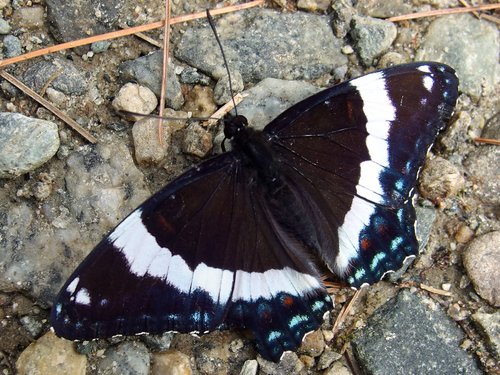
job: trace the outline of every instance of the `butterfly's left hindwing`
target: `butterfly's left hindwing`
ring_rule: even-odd
[[[283,113],[264,129],[283,166],[284,172],[305,189],[316,202],[322,222],[321,226],[326,245],[318,249],[319,256],[326,262],[330,269],[355,287],[376,282],[387,272],[398,268],[406,256],[416,255],[418,248],[414,230],[414,211],[411,201],[418,172],[432,143],[451,115],[458,95],[458,81],[452,69],[442,64],[425,62],[398,66],[369,74],[338,85],[317,94],[299,103]]]
[[[57,335],[78,340],[143,333],[160,333],[168,331],[201,333],[221,328],[249,328],[254,334],[259,352],[266,358],[277,361],[285,350],[296,350],[305,334],[319,327],[323,320],[323,316],[331,307],[331,301],[320,281],[318,272],[296,248],[290,248],[273,230],[272,219],[266,209],[263,189],[255,181],[254,172],[241,166],[240,160],[230,152],[202,163],[179,178],[149,199],[122,222],[98,245],[76,270],[63,287],[55,302],[51,317],[51,323]]]

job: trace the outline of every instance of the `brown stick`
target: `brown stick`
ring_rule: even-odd
[[[388,21],[396,22],[400,21],[420,18],[433,16],[437,16],[449,14],[467,13],[469,12],[489,10],[500,9],[500,4],[487,4],[483,5],[467,7],[451,8],[434,10],[423,12],[415,13],[404,15],[387,18]]]
[[[143,32],[163,27],[165,23],[164,21],[160,21],[148,24],[111,32],[60,44],[31,52],[11,58],[0,61],[0,68],[22,61],[25,61],[33,58],[52,53],[85,45],[100,41],[113,39],[137,33],[138,32]],[[255,0],[248,3],[236,5],[218,9],[214,9],[211,13],[213,15],[218,15],[258,6],[264,4],[264,0]],[[174,17],[170,21],[170,25],[206,17],[206,12],[199,12],[193,14]]]
[[[169,52],[170,23],[170,0],[165,0],[165,15],[164,13],[165,24],[163,37],[163,57],[162,72],[161,91],[159,101],[158,135],[159,139],[159,143],[162,148],[163,146],[163,124],[164,104],[166,95],[168,70]]]
[[[332,332],[334,335],[339,331],[340,325],[344,322],[346,317],[352,309],[362,291],[362,289],[358,289],[353,296],[349,302],[343,306],[332,328]]]
[[[500,140],[493,139],[489,138],[485,138],[477,137],[473,139],[475,142],[488,144],[495,145],[500,145]]]
[[[18,88],[33,99],[35,100],[54,114],[76,131],[83,137],[87,140],[92,143],[96,143],[97,139],[93,136],[85,129],[83,128],[71,118],[61,111],[51,103],[39,95],[34,91],[28,87],[23,83],[8,73],[0,69],[0,76]]]

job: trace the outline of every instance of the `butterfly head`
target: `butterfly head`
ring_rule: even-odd
[[[224,134],[226,138],[231,139],[237,136],[245,129],[247,128],[248,124],[247,118],[241,115],[237,115],[235,116],[230,118],[225,121],[224,128]]]

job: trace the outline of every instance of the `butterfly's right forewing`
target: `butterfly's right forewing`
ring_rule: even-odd
[[[306,99],[283,113],[264,129],[283,166],[284,173],[316,201],[317,213],[311,211],[310,216],[316,215],[324,240],[317,252],[335,273],[356,287],[378,281],[386,272],[397,269],[406,257],[414,255],[419,251],[414,230],[415,218],[411,200],[418,173],[437,134],[446,124],[452,113],[458,94],[458,80],[453,70],[444,64],[423,62],[398,66],[373,73],[340,84]]]

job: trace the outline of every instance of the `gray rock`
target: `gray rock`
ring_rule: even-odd
[[[487,342],[490,348],[493,352],[497,359],[497,361],[500,361],[500,311],[497,311],[491,314],[487,313],[478,312],[472,315],[472,318],[480,328],[487,337]]]
[[[245,82],[257,82],[268,77],[287,79],[313,79],[330,72],[337,66],[345,64],[346,58],[340,52],[341,42],[334,37],[327,17],[301,13],[280,13],[267,9],[251,9],[246,11],[218,18],[217,28],[230,68],[240,72]],[[212,32],[208,26],[189,28],[183,36],[175,52],[179,59],[195,67],[217,79],[225,74],[222,57]]]
[[[111,375],[115,374],[130,375],[148,375],[150,370],[150,354],[144,344],[137,342],[123,342],[115,346],[109,347],[106,351],[102,359],[97,364],[97,374],[102,375]]]
[[[479,20],[472,15],[465,14],[463,15],[450,15],[438,18],[431,23],[421,46],[416,55],[416,60],[429,60],[438,61],[448,64],[456,69],[460,82],[460,90],[477,99],[482,94],[492,93],[500,80],[500,65],[498,61],[498,51],[500,47],[500,34],[495,25],[487,21]]]
[[[258,355],[257,359],[260,369],[260,373],[268,375],[280,375],[301,374],[304,370],[304,364],[300,360],[296,353],[292,352],[285,352],[282,357],[278,363],[268,361],[259,356]]]
[[[419,252],[423,252],[426,246],[436,218],[436,209],[432,206],[428,206],[416,204],[415,206],[416,220],[415,227],[416,235],[419,245]],[[395,270],[387,274],[386,279],[396,284],[403,276],[407,270],[413,263],[415,261],[415,257],[407,257],[399,269]],[[419,260],[422,260],[422,257],[429,256],[432,254],[421,254]]]
[[[75,67],[71,61],[58,58],[53,59],[55,60],[49,61],[43,60],[32,65],[24,72],[22,80],[24,83],[34,90],[38,92],[44,87],[49,80],[54,79],[50,84],[55,90],[62,92],[68,95],[83,95],[88,89],[88,80],[86,77],[85,73]]]
[[[378,18],[386,18],[398,15],[406,14],[411,13],[411,7],[406,0],[387,0],[383,1],[377,0],[358,0],[356,4],[356,8],[360,14],[371,17]]]
[[[8,21],[7,21],[2,18],[0,18],[0,34],[3,35],[7,34],[11,31],[11,27]]]
[[[206,156],[209,151],[211,150],[213,145],[212,140],[212,135],[206,129],[199,125],[195,123],[189,125],[185,131],[185,134],[182,147],[183,152],[192,155],[197,156],[201,158]]]
[[[105,26],[99,23],[95,16],[94,5],[92,1],[76,2],[69,2],[62,0],[46,0],[47,10],[47,19],[51,32],[59,42],[65,42],[79,39],[89,36],[85,31],[90,31],[94,34],[99,34],[104,33],[108,30]],[[78,49],[80,50],[88,50],[88,47]]]
[[[408,62],[404,59],[406,58],[400,54],[396,52],[388,52],[381,56],[378,62],[378,64],[377,68],[383,69]]]
[[[240,375],[256,375],[258,370],[258,364],[257,360],[247,360],[242,367],[240,373]]]
[[[33,5],[29,7],[25,6],[16,8],[12,16],[12,21],[17,27],[27,29],[34,30],[38,30],[43,26],[45,17],[44,16],[44,7],[42,6],[33,4]]]
[[[299,9],[311,12],[326,12],[330,6],[331,2],[331,0],[298,0],[297,5],[298,9]]]
[[[169,349],[173,338],[175,334],[170,332],[165,333],[160,335],[143,335],[139,336],[142,342],[147,345],[148,348],[153,351],[164,351]]]
[[[24,316],[20,318],[20,321],[24,328],[29,332],[32,337],[38,337],[42,332],[44,328],[43,324],[42,323],[38,317],[28,316]]]
[[[46,0],[47,12],[47,19],[51,32],[60,43],[87,37],[90,35],[98,35],[118,28],[118,23],[123,25],[132,24],[136,19],[137,13],[134,11],[138,4],[135,1],[125,0],[102,0],[80,1]],[[162,13],[161,8],[162,2],[158,0],[148,0],[148,11],[152,19],[158,19]],[[78,47],[77,52],[82,54],[88,51],[88,46]]]
[[[500,269],[498,266],[500,263],[500,232],[496,231],[485,234],[471,241],[463,255],[463,260],[464,266],[473,284],[476,291],[480,296],[488,301],[492,306],[500,307]]]
[[[214,100],[217,104],[222,105],[226,103],[231,99],[231,95],[228,76],[224,75],[223,77],[218,80],[215,86],[214,91]],[[244,86],[243,81],[241,74],[237,71],[231,71],[231,81],[233,93],[235,95],[243,90]]]
[[[356,12],[352,4],[351,0],[337,0],[332,2],[332,24],[336,37],[343,38],[347,35],[351,28],[351,22],[352,18]]]
[[[482,374],[475,361],[464,351],[459,347],[465,335],[456,324],[448,318],[442,310],[429,308],[430,300],[425,300],[407,291],[402,291],[378,310],[368,319],[366,327],[357,333],[352,341],[353,351],[362,369],[367,373],[375,375],[390,374],[404,374],[408,375],[417,374]]]
[[[323,373],[323,375],[353,375],[347,364],[341,361],[336,361],[328,370]]]
[[[120,113],[122,111],[130,112],[148,115],[154,111],[158,104],[158,101],[154,93],[147,87],[130,82],[122,86],[116,95],[112,102],[113,108],[124,117],[136,121],[144,119],[144,116],[125,113]]]
[[[62,284],[76,266],[101,239],[106,233],[150,195],[145,186],[142,173],[137,169],[126,146],[119,141],[115,144],[101,144],[96,147],[82,147],[68,157],[64,170],[66,174],[63,181],[58,181],[66,190],[59,189],[42,204],[40,209],[23,201],[12,205],[0,215],[0,237],[2,241],[2,250],[0,254],[0,290],[24,291],[41,303],[53,301]]]
[[[3,45],[4,53],[5,57],[9,58],[10,57],[14,57],[22,54],[22,50],[21,41],[16,36],[10,35],[6,35],[3,40]]]
[[[317,366],[318,371],[319,370],[324,370],[328,368],[333,362],[338,360],[343,356],[339,353],[332,351],[328,346],[319,358]]]
[[[161,92],[161,81],[163,56],[161,50],[146,56],[122,63],[119,68],[123,79],[127,81],[132,80],[137,82],[149,88],[159,97]],[[165,105],[174,109],[180,109],[184,102],[180,84],[175,73],[175,65],[169,64],[167,80],[166,102]]]
[[[48,121],[27,117],[17,113],[0,113],[0,177],[7,178],[12,178],[34,170],[52,158],[58,150],[60,144],[57,125]]]
[[[91,44],[91,50],[95,53],[102,53],[108,50],[108,49],[111,44],[111,42],[109,41],[99,41]]]
[[[485,209],[494,212],[500,212],[500,147],[492,145],[484,145],[470,153],[464,162],[464,166],[468,173],[470,180],[474,181],[473,189],[474,193],[484,205]],[[499,138],[497,136],[493,138]]]
[[[0,83],[0,87],[2,91],[2,92],[6,97],[8,99],[14,98],[18,96],[20,94],[20,90],[15,87],[15,86],[4,80]]]
[[[209,85],[211,80],[208,76],[200,72],[195,68],[189,67],[185,67],[187,68],[184,68],[180,75],[180,80],[181,82],[186,84],[190,84]]]
[[[372,66],[375,58],[376,58],[386,51],[391,46],[397,35],[397,29],[395,25],[388,21],[366,17],[354,16],[352,20],[352,29],[350,34],[356,43],[355,48],[362,62],[366,66]]]
[[[450,153],[459,149],[464,143],[468,142],[470,138],[469,131],[472,121],[471,115],[465,111],[460,111],[457,115],[455,120],[444,130],[443,135],[438,141],[443,148]]]
[[[455,196],[458,192],[464,188],[465,184],[465,180],[463,176],[463,172],[451,162],[441,157],[436,157],[427,161],[427,162],[421,173],[420,180],[420,189],[422,196],[431,201],[436,203],[446,198]]]
[[[316,331],[308,333],[303,339],[300,347],[298,351],[299,354],[304,354],[310,357],[319,357],[323,352],[325,348],[325,341],[321,330],[316,330]]]
[[[260,82],[255,86],[244,92],[246,96],[242,102],[237,107],[238,113],[248,118],[249,125],[257,129],[261,129],[285,110],[300,101],[322,90],[321,89],[308,83],[297,81],[288,81],[269,78]]]
[[[134,140],[135,158],[138,164],[144,166],[158,165],[164,161],[170,142],[172,130],[167,121],[162,121],[162,129],[163,139],[160,143],[159,134],[159,120],[156,118],[144,118],[134,123],[132,130],[133,140]]]
[[[481,134],[481,137],[486,138],[490,138],[494,139],[499,137],[500,135],[500,112],[498,112],[488,120]]]
[[[280,80],[272,78],[268,78],[260,82],[249,90],[244,91],[245,98],[237,107],[238,114],[242,115],[246,117],[250,126],[256,129],[262,129],[272,120],[292,105],[320,91],[322,89],[305,82]],[[215,138],[216,149],[221,153],[221,143],[224,138],[223,130],[222,128]],[[226,142],[226,149],[230,149],[230,144]]]
[[[419,248],[421,252],[424,249],[427,243],[436,218],[436,210],[433,206],[429,206],[415,204],[416,218],[416,222],[415,227],[416,231],[416,235],[419,242]]]

